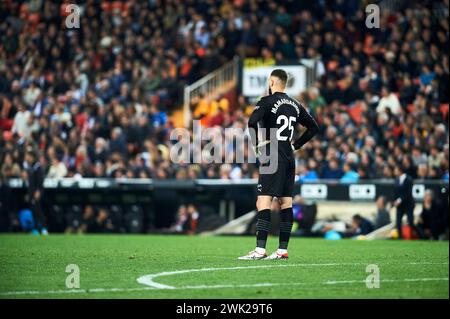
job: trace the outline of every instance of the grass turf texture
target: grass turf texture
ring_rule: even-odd
[[[254,246],[254,237],[225,237],[98,235],[51,235],[47,237],[38,237],[27,235],[0,235],[0,298],[448,298],[448,262],[449,242],[398,241],[356,241],[352,240],[328,241],[321,239],[292,238],[290,245],[290,259],[278,261],[263,260],[257,261],[237,261],[237,257],[246,253]],[[192,272],[154,278],[155,282],[185,289],[153,289],[137,283],[137,278],[149,274],[188,269],[260,266],[275,266],[267,268],[232,269],[203,272]],[[65,272],[66,266],[73,263],[79,265],[81,288],[88,291],[62,293],[69,290],[65,285],[66,278],[69,274]],[[380,270],[380,288],[367,289],[364,281],[368,275],[365,268],[369,264],[377,264]],[[276,248],[278,238],[269,237],[269,252]],[[14,294],[18,291],[34,291],[33,294]],[[272,286],[254,286],[262,283],[274,283]],[[186,289],[186,286],[210,286],[193,288]],[[106,289],[94,292],[88,290],[98,288]],[[114,292],[110,288],[120,288]],[[442,278],[436,281],[429,278]]]

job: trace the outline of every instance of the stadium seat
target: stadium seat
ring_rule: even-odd
[[[70,205],[68,209],[65,217],[66,221],[66,226],[74,229],[78,229],[80,227],[82,219],[83,211],[83,207],[80,205],[74,204],[76,205]]]
[[[144,229],[144,225],[143,222],[144,216],[143,212],[142,207],[141,207],[137,205],[131,205],[133,206],[125,207],[126,212],[124,216],[124,220],[125,228],[128,233],[142,233]]]

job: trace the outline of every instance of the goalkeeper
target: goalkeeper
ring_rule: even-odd
[[[246,255],[238,258],[242,260],[269,259],[288,259],[287,249],[293,223],[292,196],[295,177],[295,165],[294,152],[299,149],[317,133],[319,128],[316,122],[300,103],[286,94],[285,91],[288,75],[283,69],[275,69],[269,77],[269,95],[263,98],[257,103],[248,123],[253,146],[257,156],[267,155],[269,162],[262,162],[259,169],[259,179],[257,187],[258,194],[256,203],[258,214],[256,229],[256,248]],[[280,218],[279,246],[278,250],[269,256],[266,253],[266,244],[271,225],[271,206],[274,196],[278,199],[281,207]],[[297,140],[293,141],[294,132],[300,124],[307,129]],[[266,137],[264,141],[258,141],[258,123],[265,129]],[[269,167],[271,161],[277,163],[275,172],[268,173],[263,169]]]

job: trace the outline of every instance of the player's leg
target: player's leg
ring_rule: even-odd
[[[279,246],[276,252],[272,253],[267,259],[288,259],[288,246],[292,228],[293,224],[292,198],[293,197],[279,197],[280,207],[280,213],[279,236]]]
[[[279,250],[287,253],[287,250],[293,224],[292,197],[283,197],[279,199],[281,203],[280,218],[280,222],[279,243]]]
[[[265,249],[268,235],[271,228],[271,209],[273,197],[282,194],[285,181],[285,166],[281,163],[278,162],[278,167],[276,172],[271,174],[263,173],[260,169],[260,173],[257,188],[258,194],[256,204],[257,212],[256,235],[256,248],[248,254],[239,258],[244,260],[253,259],[262,259],[267,257],[266,251]]]
[[[268,259],[288,259],[288,252],[287,250],[292,229],[293,223],[292,196],[295,179],[295,163],[290,163],[285,167],[284,177],[285,177],[283,189],[281,193],[283,195],[279,198],[280,208],[279,240],[279,247],[276,252],[275,252],[268,257]]]
[[[242,260],[247,260],[262,259],[267,257],[265,249],[268,235],[271,228],[271,208],[273,196],[277,193],[277,178],[276,174],[265,174],[260,171],[257,189],[258,194],[256,204],[257,213],[256,232],[256,248],[244,256],[238,258]]]
[[[257,197],[256,205],[257,211],[256,234],[256,248],[247,254],[247,255],[237,258],[243,260],[254,260],[266,258],[267,256],[265,249],[268,235],[270,231],[271,227],[271,212],[272,196],[268,195],[261,195]]]
[[[256,206],[257,206],[258,216],[256,225],[256,229],[257,243],[256,247],[261,249],[259,251],[265,250],[268,235],[271,229],[271,216],[272,196],[266,195],[258,196]]]

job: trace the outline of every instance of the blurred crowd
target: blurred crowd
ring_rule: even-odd
[[[67,2],[6,0],[0,3],[0,172],[3,178],[20,177],[26,149],[35,149],[47,177],[94,177],[178,179],[210,178],[233,179],[256,177],[256,167],[250,164],[174,165],[169,158],[169,135],[173,128],[169,115],[181,102],[183,86],[212,71],[234,57],[261,57],[285,62],[308,58],[321,60],[325,71],[311,89],[297,96],[320,123],[320,133],[297,154],[297,180],[311,181],[321,178],[340,179],[343,183],[372,178],[393,178],[393,166],[399,161],[414,179],[448,179],[448,96],[449,73],[448,50],[448,1],[390,1],[396,8],[381,8],[380,28],[369,29],[365,25],[365,1],[327,1],[195,0],[99,1],[94,0],[78,1],[81,9],[80,29],[68,29],[65,24]],[[239,96],[234,110],[227,101],[217,100],[216,107],[217,118],[211,124],[220,128],[233,127],[245,128],[251,107],[245,97]],[[202,107],[197,107],[196,117],[202,117]]]

